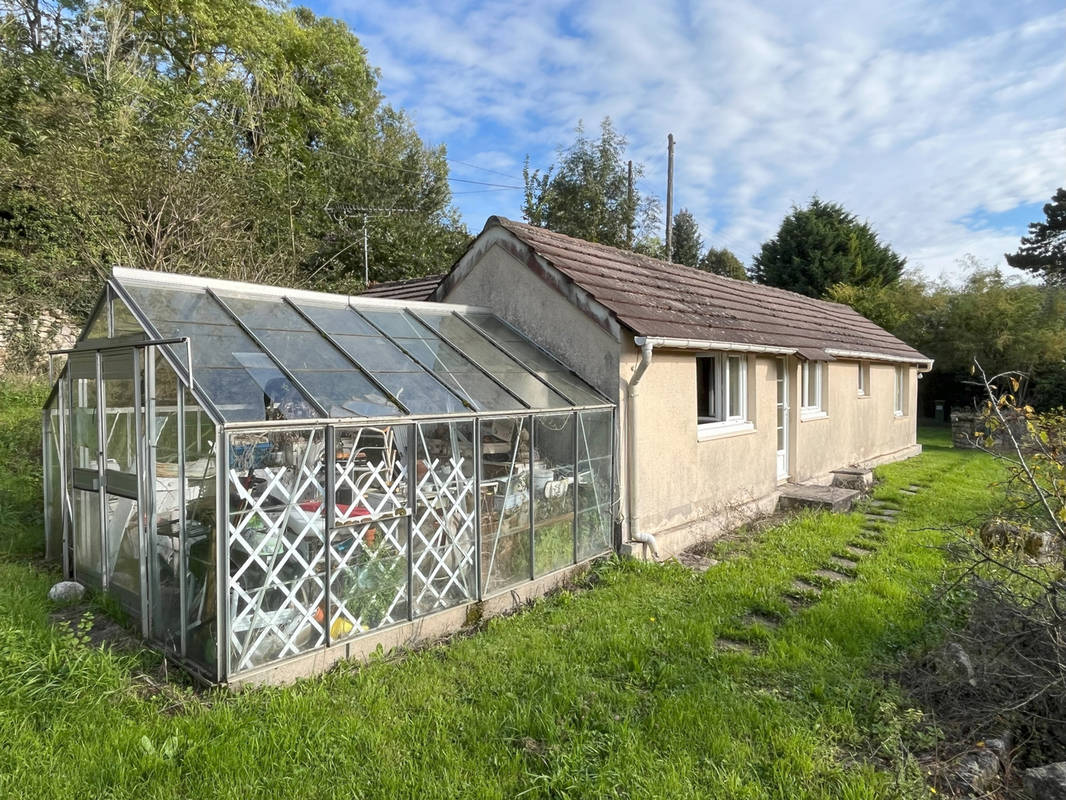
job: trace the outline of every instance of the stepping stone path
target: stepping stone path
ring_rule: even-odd
[[[872,504],[872,511],[866,513],[871,513],[879,515],[896,516],[901,513],[900,509],[886,504]]]
[[[775,617],[759,612],[753,612],[746,615],[742,620],[745,625],[752,626],[760,626],[772,630],[776,630],[780,625],[780,621]]]
[[[813,574],[826,580],[836,583],[851,582],[855,580],[853,576],[831,569],[822,568],[814,570]]]
[[[844,557],[834,555],[829,558],[834,565],[842,567],[846,569],[856,569],[858,566],[858,562]]]
[[[864,518],[868,523],[892,523],[895,521],[894,517],[887,515],[865,513]]]
[[[897,501],[874,498],[868,501],[859,538],[845,545],[841,554],[831,554],[828,566],[814,570],[812,576],[827,582],[830,586],[853,582],[857,579],[850,573],[858,568],[862,559],[877,552],[878,542],[886,536],[885,525],[894,525],[901,510]],[[783,600],[794,613],[817,601],[828,588],[797,577],[783,595]],[[761,628],[771,632],[775,631],[781,626],[781,620],[770,614],[753,610],[742,618],[743,625]],[[757,644],[720,636],[714,646],[720,651],[756,654],[759,649]],[[679,563],[702,572],[718,562],[708,557],[686,552],[675,557]],[[913,483],[899,491],[912,497],[929,486]]]
[[[792,584],[793,590],[802,594],[809,594],[820,595],[822,592],[822,587],[802,579],[795,579]]]
[[[718,650],[751,654],[756,654],[756,647],[750,643],[734,639],[723,637],[716,639],[715,645]]]

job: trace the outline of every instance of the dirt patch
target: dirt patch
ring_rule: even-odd
[[[58,608],[49,615],[52,623],[73,633],[87,637],[88,644],[98,648],[109,647],[119,652],[138,653],[144,650],[144,643],[125,628],[100,610],[83,603]]]

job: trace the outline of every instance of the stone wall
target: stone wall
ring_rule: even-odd
[[[975,412],[961,411],[951,411],[953,446],[962,449],[973,449],[979,446],[999,452],[1014,451],[1010,436],[1004,431],[993,435],[984,415]],[[1026,418],[1017,413],[1007,413],[1006,415],[1007,422],[1024,449],[1028,449],[1032,443],[1026,428]]]
[[[71,318],[58,310],[47,310],[31,313],[17,308],[10,302],[3,303],[4,308],[0,313],[0,375],[19,374],[47,374],[48,363],[47,351],[72,347],[80,330]]]

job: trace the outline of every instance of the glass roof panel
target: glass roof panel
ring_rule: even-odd
[[[439,340],[397,338],[394,342],[432,372],[457,372],[466,373],[479,371],[475,365],[468,359],[444,342]]]
[[[464,403],[462,399],[446,387],[435,377],[420,369],[418,372],[380,372],[375,374],[376,378],[406,406],[414,413],[457,413],[471,410],[476,408],[471,402]]]
[[[387,335],[394,338],[435,338],[434,334],[406,314],[403,309],[374,309],[360,308],[359,312],[367,319]]]
[[[463,313],[464,317],[475,324],[490,338],[527,368],[547,381],[560,393],[577,405],[592,405],[607,402],[595,390],[562,364],[551,357],[501,320],[493,315],[485,313]]]
[[[299,301],[298,305],[303,312],[326,332],[342,350],[369,372],[413,413],[457,413],[477,408],[462,399],[443,385],[420,365],[350,308],[328,307]]]
[[[277,361],[281,363],[319,404],[333,415],[331,409],[338,412],[335,416],[391,416],[404,414],[403,410],[388,400],[382,391],[291,307],[279,299],[239,297],[220,294],[220,298],[248,329],[252,330]]]
[[[420,309],[415,315],[485,369],[494,373],[498,371],[511,371],[519,368],[519,363],[471,327],[452,312],[424,311]]]
[[[285,376],[261,350],[202,289],[184,289],[126,282],[124,287],[164,338],[189,337],[192,343],[193,363],[193,378],[218,409],[226,421],[254,421],[276,416],[299,418],[317,416],[313,406],[291,386]],[[185,347],[173,346],[172,353],[187,368]]]
[[[317,325],[332,335],[343,334],[349,334],[369,336],[380,336],[379,332],[372,326],[347,306],[317,304],[300,299],[295,304]]]
[[[459,413],[472,410],[508,412],[606,403],[605,399],[571,372],[492,314],[458,312],[419,305],[417,310],[344,301],[324,294],[321,300],[304,293],[290,303],[279,295],[211,282],[218,299],[193,280],[185,283],[124,275],[121,282],[138,308],[166,338],[189,336],[192,342],[193,377],[228,422],[321,416],[315,403],[331,416],[400,416],[407,410],[414,414]],[[186,362],[185,347],[171,347],[177,362]]]
[[[379,371],[402,372],[424,372],[421,367],[392,343],[383,337],[355,336],[339,334],[330,334],[338,346],[362,366],[376,375]]]
[[[436,376],[464,399],[474,408],[478,410],[493,411],[498,410],[505,411],[526,409],[526,406],[480,372],[457,373],[445,372],[434,372]]]

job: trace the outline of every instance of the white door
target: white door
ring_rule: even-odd
[[[777,359],[777,402],[776,406],[777,418],[777,436],[776,440],[777,454],[777,476],[780,481],[787,478],[789,473],[788,456],[789,383],[786,359],[782,357]]]

